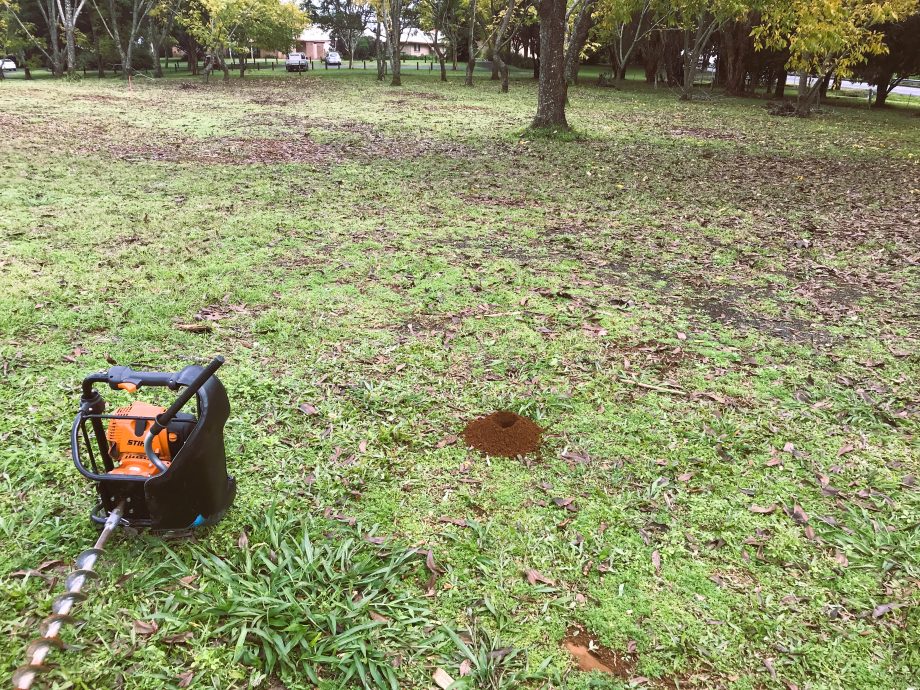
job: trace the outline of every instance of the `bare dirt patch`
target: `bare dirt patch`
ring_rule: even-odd
[[[542,429],[529,419],[511,412],[498,411],[472,421],[466,427],[463,435],[467,444],[488,455],[504,457],[514,457],[526,455],[537,450],[541,442]]]
[[[689,137],[703,139],[708,139],[732,141],[737,141],[741,139],[738,135],[730,132],[704,128],[674,128],[666,131],[666,134],[673,137]]]
[[[586,672],[597,671],[611,675],[623,680],[628,680],[634,677],[634,672],[637,661],[636,655],[625,652],[617,652],[602,645],[594,635],[579,625],[571,625],[567,630],[561,645],[571,655],[579,670]]]

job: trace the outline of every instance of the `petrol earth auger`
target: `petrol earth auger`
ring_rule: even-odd
[[[98,502],[89,515],[92,521],[103,528],[94,546],[77,556],[74,570],[65,580],[65,591],[53,601],[52,614],[40,623],[40,635],[27,646],[26,663],[15,670],[12,681],[15,690],[27,690],[48,667],[45,662],[52,649],[64,647],[59,635],[64,624],[73,623],[72,609],[87,596],[81,591],[87,580],[96,577],[94,568],[109,537],[119,526],[160,531],[195,529],[217,523],[233,503],[237,484],[227,472],[223,430],[231,409],[226,391],[215,373],[225,360],[218,356],[205,367],[189,366],[178,372],[139,372],[120,365],[84,378],[80,406],[71,431],[71,456],[78,471],[97,486]],[[179,393],[167,409],[137,400],[106,415],[106,404],[95,385],[106,384],[112,389],[135,393],[143,387],[164,387]],[[195,414],[181,410],[194,397],[197,403]]]

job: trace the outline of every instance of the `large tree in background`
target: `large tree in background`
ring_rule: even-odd
[[[67,70],[68,74],[73,75],[76,70],[76,34],[77,22],[81,13],[85,6],[87,0],[56,0],[58,16],[64,32],[65,37]]]
[[[595,23],[594,17],[597,0],[575,0],[569,4],[567,11],[566,34],[564,60],[564,74],[567,87],[576,83],[581,62],[582,54],[590,32]]]
[[[596,25],[594,31],[595,40],[609,46],[614,74],[618,81],[625,80],[626,68],[636,49],[650,37],[669,23],[671,7],[657,0],[598,0]]]
[[[681,83],[680,100],[692,100],[694,84],[703,56],[710,44],[713,34],[729,22],[746,16],[750,8],[750,3],[745,0],[669,0],[672,9],[671,22],[682,34],[682,57],[683,77]]]
[[[138,39],[151,11],[157,3],[157,0],[107,0],[106,6],[108,16],[100,9],[99,14],[105,28],[115,44],[121,61],[122,74],[127,77],[133,76],[133,65],[134,49],[138,44]]]
[[[64,64],[64,57],[59,38],[58,0],[38,0],[32,5],[23,6],[12,0],[0,0],[0,6],[9,25],[8,30],[25,39],[30,47],[37,49],[46,59],[54,76],[59,77],[63,74]],[[30,16],[29,12],[36,8],[46,29],[41,30],[38,24],[38,16]],[[20,50],[25,53],[24,45]]]
[[[349,61],[349,67],[352,67],[356,45],[367,29],[371,20],[374,16],[374,9],[370,3],[353,0],[313,0],[313,2],[305,2],[300,6],[309,14],[312,21],[323,29],[330,32],[331,36],[344,44],[348,53]]]
[[[161,78],[163,74],[160,57],[167,40],[171,38],[173,26],[185,0],[159,0],[148,15],[147,28],[147,42],[153,64],[155,78]]]
[[[567,0],[536,0],[537,11],[540,22],[540,66],[536,114],[531,127],[540,128],[569,129],[565,112],[567,98],[567,86],[565,78],[565,46],[567,19]]]
[[[20,63],[24,60],[27,46],[37,49],[46,59],[53,75],[59,78],[64,72],[64,57],[58,32],[58,12],[56,0],[36,0],[35,4],[23,6],[13,0],[0,0],[0,9],[7,27],[8,39],[11,43],[22,39],[26,44],[19,46]],[[43,31],[38,24],[39,17],[45,26]],[[7,53],[18,54],[11,49]],[[37,14],[33,11],[37,9]]]
[[[825,78],[833,73],[841,77],[852,76],[857,68],[874,55],[883,55],[889,51],[880,28],[885,22],[896,22],[915,14],[918,9],[918,0],[765,0],[762,11],[762,22],[752,30],[757,47],[789,51],[788,67],[799,73],[799,90],[796,109],[800,116],[807,116],[816,102]],[[818,76],[812,83],[808,75]]]
[[[753,12],[747,16],[727,22],[721,29],[718,36],[718,58],[716,80],[716,84],[725,88],[726,93],[737,96],[743,95],[745,87],[745,82],[754,50],[754,44],[751,35]]]
[[[461,0],[420,0],[419,5],[420,28],[428,33],[432,38],[432,48],[439,62],[441,81],[447,81],[446,70],[446,47],[442,42],[445,37],[450,37],[456,60],[456,46],[458,17],[461,7]]]
[[[251,45],[280,52],[288,50],[297,36],[309,22],[306,15],[293,5],[273,0],[194,0],[189,10],[180,17],[180,22],[211,55],[212,63],[205,68],[208,76],[215,66],[222,70],[224,81],[229,81],[229,68],[224,57],[235,54],[240,60],[240,77],[245,75],[245,55]]]
[[[464,85],[469,86],[473,86],[473,75],[475,67],[477,50],[476,47],[476,31],[478,23],[477,8],[477,0],[470,0],[469,19],[468,48],[468,60],[466,68]]]
[[[386,31],[387,50],[390,57],[392,74],[391,81],[391,86],[401,86],[401,55],[403,44],[403,37],[406,29],[417,24],[419,11],[418,0],[381,0],[385,7],[385,11],[383,15],[383,24]]]
[[[503,9],[495,13],[487,42],[491,48],[492,59],[501,81],[501,92],[507,93],[509,89],[509,72],[507,63],[503,59],[502,54],[507,48],[513,33],[511,29],[512,22],[515,17],[518,0],[506,0]]]
[[[880,108],[885,107],[888,95],[902,80],[920,72],[920,12],[900,21],[883,25],[879,29],[883,34],[887,51],[878,55],[871,56],[866,64],[857,68],[856,72],[859,77],[876,87],[877,92],[873,107]]]

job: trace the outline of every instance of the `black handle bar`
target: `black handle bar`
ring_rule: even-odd
[[[172,404],[162,413],[157,416],[145,436],[144,447],[145,453],[148,458],[161,472],[165,472],[167,468],[153,450],[152,445],[154,439],[160,432],[164,430],[181,409],[215,373],[225,361],[223,357],[218,355],[200,373],[178,396]],[[172,373],[164,376],[174,376]]]

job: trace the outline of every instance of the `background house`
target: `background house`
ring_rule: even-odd
[[[332,43],[329,32],[323,30],[318,27],[312,26],[303,30],[295,42],[294,50],[305,54],[307,58],[315,60],[322,59],[331,48]]]
[[[407,28],[402,35],[402,53],[413,56],[429,56],[434,53],[432,46],[434,42],[431,35],[416,28]]]
[[[314,25],[303,30],[295,42],[292,51],[303,52],[309,59],[322,60],[328,52],[335,49],[330,33]],[[417,28],[406,28],[402,35],[402,54],[420,57],[430,56],[434,54],[432,47],[434,42],[431,35]],[[368,28],[363,35],[372,41],[375,39],[374,29]],[[386,41],[385,30],[382,34],[382,42]]]

